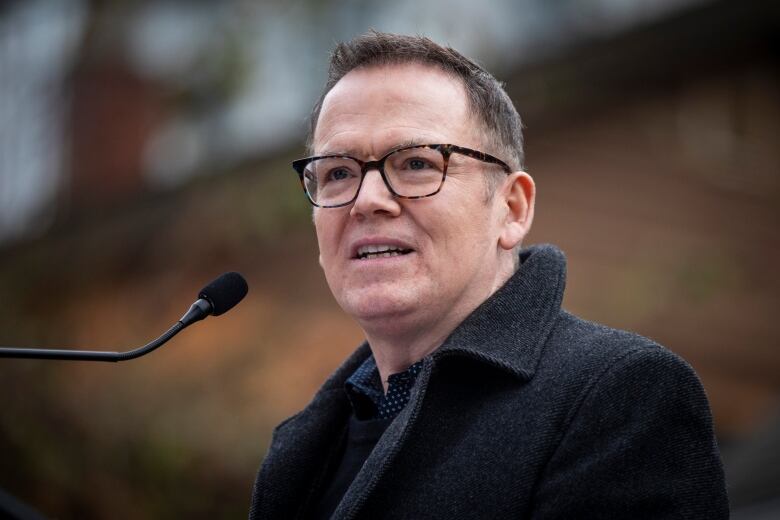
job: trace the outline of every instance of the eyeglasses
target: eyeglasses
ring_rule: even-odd
[[[372,169],[377,169],[389,191],[396,197],[411,199],[429,197],[439,192],[445,180],[450,157],[456,154],[467,156],[484,162],[500,165],[506,173],[512,173],[511,169],[506,163],[486,153],[450,144],[428,144],[402,147],[390,152],[377,161],[363,161],[347,155],[332,155],[308,157],[294,161],[292,165],[299,175],[302,186],[309,200],[313,205],[324,208],[332,208],[345,206],[355,202],[367,172]]]

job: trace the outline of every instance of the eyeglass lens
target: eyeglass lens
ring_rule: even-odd
[[[423,147],[416,147],[399,150],[387,156],[384,162],[384,172],[391,191],[401,197],[422,197],[430,195],[438,191],[444,179],[445,159],[439,150]],[[306,191],[315,203],[322,206],[330,206],[344,204],[355,198],[360,187],[362,175],[361,165],[356,161],[348,157],[328,157],[315,160],[308,164],[303,177]]]

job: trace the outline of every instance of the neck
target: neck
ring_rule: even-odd
[[[435,351],[463,320],[505,283],[514,272],[513,266],[503,271],[494,279],[493,283],[469,299],[464,297],[457,308],[450,309],[446,316],[430,316],[421,311],[411,312],[403,316],[393,315],[360,323],[375,359],[385,392],[387,391],[387,381],[389,376],[403,371],[416,362]]]

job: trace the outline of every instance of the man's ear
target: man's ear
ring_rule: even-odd
[[[521,243],[530,230],[533,220],[536,189],[535,184],[530,175],[521,171],[513,173],[506,178],[501,190],[501,200],[505,210],[503,228],[499,238],[499,246],[506,250],[510,250]]]

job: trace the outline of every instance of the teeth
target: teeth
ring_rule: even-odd
[[[385,245],[366,245],[368,246],[363,246],[358,249],[358,256],[366,254],[374,253],[387,252],[392,251],[399,250],[399,248],[393,246]]]
[[[386,245],[367,245],[365,246],[361,246],[357,251],[357,257],[362,259],[371,258],[388,258],[394,256],[398,256],[404,253],[404,250],[396,246]]]

